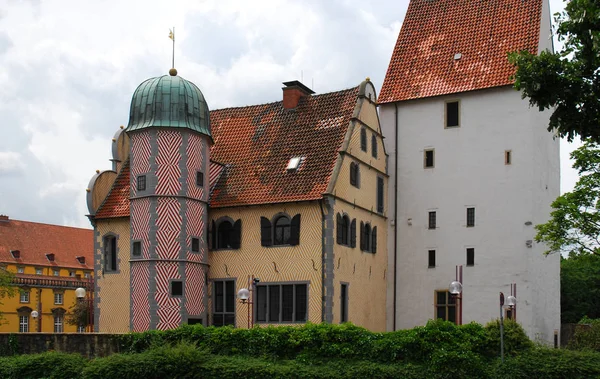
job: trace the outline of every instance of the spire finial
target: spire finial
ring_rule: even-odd
[[[172,51],[172,67],[169,71],[169,73],[171,76],[175,76],[177,75],[177,71],[174,66],[174,62],[175,44],[175,28],[173,27],[169,32],[169,37],[172,41],[173,46]]]

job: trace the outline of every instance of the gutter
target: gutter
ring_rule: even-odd
[[[398,140],[397,136],[398,132],[398,103],[394,102],[395,110],[395,128],[394,133],[395,155],[395,160],[394,193],[394,214],[393,218],[394,222],[393,231],[394,235],[393,240],[394,265],[393,270],[394,268],[393,307],[393,331],[397,330],[396,320],[397,312],[397,228],[398,220],[397,222],[398,206],[397,204],[398,200],[398,152]]]

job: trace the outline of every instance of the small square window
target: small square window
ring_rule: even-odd
[[[60,275],[60,271],[58,270],[53,270],[53,274],[54,276],[58,276]]]
[[[20,303],[29,303],[30,295],[29,291],[21,291],[20,294]]]
[[[434,166],[434,149],[424,150],[424,167],[427,168],[433,168]]]
[[[459,125],[459,102],[457,101],[446,102],[446,127],[450,128],[451,127],[458,127]]]
[[[506,150],[505,153],[505,165],[511,165],[512,163],[512,154],[511,150]]]
[[[436,229],[436,223],[437,219],[436,215],[436,211],[429,211],[428,214],[428,229]]]
[[[17,269],[17,273],[24,273],[24,267],[19,266]]]
[[[43,274],[43,270],[40,268],[36,268],[35,271],[36,271],[36,275],[41,275]]]
[[[203,172],[198,171],[196,174],[196,185],[199,187],[203,187],[204,185],[204,176]]]
[[[467,263],[466,261],[467,266],[474,266],[474,257],[475,249],[473,248],[467,248],[466,251],[467,259]]]
[[[172,281],[171,284],[171,296],[182,296],[183,294],[183,286],[182,281]]]
[[[63,303],[63,294],[61,293],[55,293],[54,296],[54,304],[57,305],[62,305]]]
[[[435,268],[436,262],[436,251],[434,250],[428,250],[428,268]]]
[[[75,277],[75,271],[69,271],[69,277]]]
[[[137,241],[133,242],[133,256],[141,256],[141,243],[140,241]]]
[[[475,209],[474,207],[471,207],[467,208],[467,213],[466,218],[467,216],[467,222],[466,226],[469,227],[474,227],[475,225]]]
[[[192,238],[191,243],[192,246],[191,247],[192,252],[199,252],[200,250],[200,242],[199,238]]]
[[[137,178],[137,190],[140,191],[145,191],[146,189],[146,175],[139,175]]]
[[[89,279],[90,277],[90,273],[86,273],[88,272],[84,273],[84,278]]]

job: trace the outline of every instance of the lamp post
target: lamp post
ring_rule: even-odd
[[[39,315],[38,311],[37,310],[33,310],[31,313],[32,318],[38,322],[39,325],[39,321],[37,319]]]
[[[253,326],[254,320],[253,303],[251,295],[253,291],[256,284],[260,282],[260,278],[256,278],[252,275],[248,275],[248,287],[251,289],[244,288],[240,289],[237,294],[237,298],[239,299],[242,304],[248,304],[247,308],[248,316],[248,330]]]
[[[501,350],[501,362],[504,363],[504,328],[503,307],[505,304],[505,299],[504,294],[500,291],[500,328]],[[516,296],[511,295],[506,298],[506,306],[512,310],[516,305]],[[511,289],[512,291],[512,284]]]
[[[462,293],[463,287],[462,280],[463,282],[462,271],[462,265],[458,265],[456,268],[456,275],[455,280],[450,283],[449,287],[449,291],[450,295],[454,297],[456,301],[457,312],[456,323],[458,325],[462,325],[462,298],[463,300]]]
[[[75,295],[78,302],[85,304],[86,309],[85,332],[92,332],[93,319],[92,306],[91,291],[86,291],[86,288],[80,287],[75,290]]]

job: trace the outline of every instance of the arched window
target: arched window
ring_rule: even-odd
[[[360,140],[361,150],[365,152],[367,151],[367,135],[365,127],[361,128]]]
[[[359,166],[357,163],[353,162],[350,165],[350,184],[358,188],[360,184],[360,175]]]
[[[356,244],[356,218],[351,221],[348,215],[341,215],[339,212],[337,215],[337,229],[336,240],[339,245],[344,245],[349,246],[354,248]]]
[[[233,225],[229,220],[224,220],[219,223],[217,230],[217,249],[228,249],[232,248],[232,243]]]
[[[277,218],[274,223],[274,245],[285,245],[289,244],[291,233],[291,226],[290,219],[286,216],[281,215]]]
[[[369,252],[371,251],[371,227],[369,223],[364,224],[366,223],[361,222],[360,231],[361,238],[360,245],[362,251]]]

